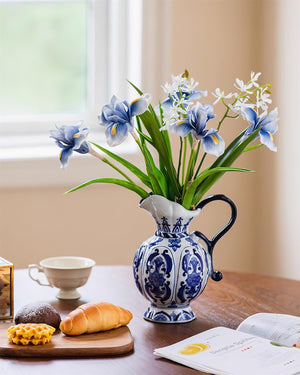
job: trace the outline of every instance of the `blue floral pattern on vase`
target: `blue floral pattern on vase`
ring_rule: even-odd
[[[140,246],[134,257],[133,265],[133,269],[135,277],[135,282],[138,289],[142,294],[141,280],[139,278],[138,270],[140,269],[141,261],[142,263],[145,247],[141,246]]]
[[[208,258],[208,254],[196,240],[193,235],[188,233],[188,226],[192,220],[200,211],[188,211],[176,203],[171,202],[160,196],[151,196],[143,201],[154,200],[146,209],[153,215],[157,225],[157,229],[154,236],[150,238],[141,245],[137,251],[134,259],[133,268],[136,285],[140,292],[152,303],[144,315],[145,319],[153,321],[169,323],[178,323],[190,321],[195,319],[195,315],[189,305],[190,301],[198,296],[204,289],[210,272]],[[160,198],[176,206],[172,208],[170,214],[166,211],[159,212],[162,205],[154,206]],[[177,206],[181,207],[178,214]]]
[[[188,241],[193,247],[197,247],[198,245],[198,243],[193,240],[194,239],[188,236],[186,237],[186,241]]]
[[[221,194],[216,194],[208,197],[201,201],[195,210],[188,210],[179,204],[159,195],[151,195],[140,202],[140,207],[148,211],[153,217],[157,225],[157,229],[154,236],[145,241],[138,249],[135,255],[133,266],[135,281],[139,290],[151,303],[143,317],[147,320],[166,323],[176,323],[187,322],[195,319],[195,315],[188,303],[203,292],[209,276],[215,281],[221,281],[222,273],[214,270],[212,258],[213,251],[217,242],[233,225],[237,216],[237,208],[232,200]],[[210,240],[202,233],[198,231],[188,233],[188,227],[191,222],[207,204],[218,200],[226,202],[231,208],[231,218],[224,227]],[[199,238],[206,244],[206,250],[200,245]]]
[[[183,218],[179,217],[176,222],[173,228],[173,232],[175,233],[179,233],[183,231],[181,230]]]
[[[181,247],[181,239],[180,237],[178,238],[173,238],[168,240],[169,247],[171,247],[174,252]]]
[[[151,254],[148,258],[145,274],[145,288],[147,295],[152,298],[153,302],[163,304],[171,297],[170,280],[171,273],[173,266],[172,259],[168,253],[170,251],[166,249],[161,253],[157,247]]]
[[[178,297],[184,304],[188,300],[194,299],[195,297],[203,291],[205,285],[202,286],[204,263],[203,265],[203,260],[206,261],[207,267],[208,269],[208,265],[206,253],[204,253],[206,259],[202,259],[197,251],[193,250],[194,251],[185,250],[185,255],[183,256],[182,263],[183,276],[186,276],[186,280],[181,282],[181,286],[178,291]]]

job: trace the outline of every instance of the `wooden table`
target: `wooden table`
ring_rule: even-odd
[[[22,306],[30,302],[44,301],[52,304],[64,316],[70,311],[79,305],[90,301],[107,301],[128,308],[132,312],[134,317],[129,326],[134,338],[135,346],[133,353],[117,357],[74,359],[67,358],[59,359],[18,359],[0,358],[0,374],[11,375],[41,375],[77,375],[110,374],[127,375],[201,374],[203,373],[154,356],[153,349],[171,344],[208,329],[217,326],[224,326],[236,328],[240,322],[250,315],[259,312],[270,312],[300,315],[300,282],[291,280],[244,273],[224,272],[224,279],[220,282],[214,282],[210,280],[204,292],[192,305],[197,316],[196,320],[190,323],[171,325],[152,323],[144,320],[143,315],[148,303],[139,293],[134,284],[131,267],[125,266],[96,266],[93,270],[87,284],[79,290],[82,295],[82,299],[75,301],[61,301],[56,299],[57,290],[52,288],[39,286],[28,277],[27,270],[15,270],[15,307],[16,311]]]

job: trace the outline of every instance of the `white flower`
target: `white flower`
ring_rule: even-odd
[[[216,88],[214,93],[213,91],[212,94],[212,95],[216,97],[218,99],[212,104],[214,105],[218,102],[223,98],[228,99],[226,98],[236,97],[237,95],[237,93],[230,93],[226,95],[225,94],[223,90],[221,93],[220,88]]]
[[[186,114],[186,110],[182,109],[185,108],[186,108],[193,104],[193,102],[189,101],[184,97],[181,96],[180,92],[176,91],[175,93],[175,90],[172,94],[172,106],[177,108],[177,111],[181,112]]]
[[[179,98],[177,94],[176,96],[176,100],[175,98],[174,103],[173,105],[180,108],[181,105],[185,107],[189,104],[193,102],[191,102],[187,103],[186,100],[187,99],[183,97]]]
[[[160,129],[162,130],[169,130],[169,125],[177,121],[180,117],[176,107],[168,107],[170,108],[165,108],[163,111],[163,117],[165,125]]]
[[[172,106],[171,106],[163,108],[163,117],[165,125],[160,129],[164,130],[168,130],[169,129],[169,125],[172,124],[181,118],[182,115],[187,115],[187,112],[189,108],[193,103],[192,103],[187,104],[189,105],[181,106],[182,99],[181,99],[175,104],[174,102]]]
[[[265,102],[266,103],[267,103],[271,104],[272,102],[272,100],[270,98],[270,94],[266,93],[262,93],[261,96],[261,100]]]
[[[251,83],[252,83],[254,87],[259,87],[259,84],[257,82],[258,79],[261,74],[260,72],[255,74],[256,73],[252,71],[251,74]]]
[[[186,80],[186,81],[183,86],[183,90],[185,90],[189,92],[192,92],[199,83],[197,82],[192,78],[190,80]]]
[[[163,112],[163,117],[166,122],[170,121],[171,120],[175,120],[179,119],[179,114],[176,107],[167,107]]]
[[[174,89],[176,89],[177,92],[179,87],[180,88],[187,82],[187,78],[185,77],[183,77],[183,73],[181,74],[176,76],[172,75],[172,85]]]
[[[244,92],[251,94],[251,91],[247,91],[249,90],[253,87],[253,83],[251,81],[247,84],[243,84],[245,83],[241,80],[237,78],[236,79],[236,83],[234,83],[234,85],[239,91]]]
[[[170,83],[166,82],[165,85],[161,86],[166,94],[179,97],[178,96],[177,92],[178,93],[181,91],[187,91],[190,84],[190,83],[186,78],[181,75],[176,76],[172,75],[172,83]],[[194,81],[193,79],[193,83],[194,85]]]
[[[265,88],[261,88],[261,89],[257,91],[256,96],[256,104],[257,110],[260,108],[264,111],[268,110],[268,105],[272,103],[272,101],[270,98],[270,94],[267,92],[265,92],[269,89],[266,87]]]
[[[173,107],[176,108],[177,113],[180,114],[187,115],[187,113],[190,108],[191,107],[195,104],[193,102],[189,102],[188,104],[183,107],[181,106]]]
[[[172,84],[171,84],[167,82],[166,81],[165,85],[160,86],[163,88],[163,89],[165,93],[169,95],[173,93],[174,89],[173,91],[173,87]]]
[[[244,108],[250,108],[254,109],[255,108],[255,104],[254,103],[250,103],[248,102],[248,98],[243,98],[245,99],[240,99],[233,105],[229,104],[230,109],[236,113],[240,114],[243,113]]]

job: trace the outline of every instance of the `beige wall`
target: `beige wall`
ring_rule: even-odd
[[[236,77],[247,80],[251,71],[258,69],[257,57],[255,53],[258,30],[252,25],[257,13],[257,1],[223,0],[212,1],[198,0],[173,0],[172,67],[172,73],[177,74],[186,68],[199,83],[199,89],[208,90],[211,102],[214,97],[210,94],[217,86],[228,92],[234,91],[233,84]],[[256,227],[254,218],[255,214],[255,190],[257,175],[227,174],[212,188],[211,193],[223,193],[233,200],[238,207],[238,219],[232,230],[220,242],[215,250],[215,265],[222,269],[256,271],[256,247],[255,234]],[[210,207],[201,213],[204,217],[199,223],[204,232],[216,233],[226,219],[225,217],[216,224],[216,220],[221,204],[215,209]],[[228,143],[245,127],[244,121],[228,120],[222,126],[221,134]],[[238,160],[236,166],[255,169],[255,155],[249,153]],[[224,106],[220,102],[214,107],[220,118],[224,112]]]
[[[69,187],[1,189],[0,194],[1,213],[0,224],[0,255],[13,261],[19,268],[48,256],[63,254],[85,255],[94,258],[98,264],[131,264],[137,246],[153,233],[155,226],[150,215],[138,208],[139,197],[130,192],[114,186],[97,185],[68,195],[61,194]],[[235,78],[247,79],[251,71],[263,71],[263,79],[275,83],[275,103],[277,98],[276,85],[278,79],[277,64],[276,1],[234,0],[172,0],[172,33],[170,37],[170,73],[178,74],[186,68],[199,83],[199,88],[211,91],[218,87],[230,92]],[[278,157],[264,148],[256,152],[247,154],[238,160],[237,166],[257,170],[252,174],[228,174],[212,189],[210,193],[223,193],[235,201],[238,207],[238,219],[234,227],[218,244],[215,251],[215,266],[221,270],[238,270],[263,273],[298,278],[297,269],[291,274],[288,267],[280,268],[282,253],[277,243],[278,233],[275,223],[281,212],[274,206],[276,173]],[[228,220],[229,210],[221,204],[205,208],[192,225],[192,229],[201,230],[210,237]],[[222,136],[228,141],[247,125],[242,121],[230,120],[224,126]],[[217,104],[216,111],[221,114],[222,104]],[[147,64],[156,64],[148,57]]]
[[[298,0],[189,0],[185,1],[173,0],[173,24],[180,25],[182,19],[188,20],[188,37],[179,26],[173,30],[172,71],[179,72],[184,65],[199,80],[201,87],[212,89],[219,86],[223,89],[230,91],[235,77],[246,80],[251,70],[263,72],[262,79],[273,84],[273,104],[271,109],[279,107],[279,131],[275,137],[279,152],[275,154],[263,148],[248,156],[247,160],[240,158],[236,165],[256,170],[255,174],[249,176],[231,175],[215,186],[215,190],[225,192],[234,199],[238,206],[239,218],[231,236],[234,236],[230,243],[224,241],[224,250],[229,258],[219,259],[224,268],[243,269],[254,272],[300,279],[299,224],[300,198],[300,181],[298,174],[300,156],[299,141],[299,87],[300,83],[299,64],[300,55],[298,46],[300,35],[299,19],[300,13],[300,4]],[[184,45],[187,37],[189,43],[188,54],[179,47]],[[209,215],[210,227],[215,219]],[[236,126],[237,122],[228,126]]]
[[[69,255],[86,256],[94,258],[98,264],[131,264],[134,254],[140,242],[144,240],[146,235],[150,236],[154,227],[151,217],[147,215],[138,208],[138,196],[114,186],[95,186],[64,196],[67,187],[47,188],[6,189],[1,191],[1,256],[13,261],[18,267],[23,267],[44,257],[62,255]]]

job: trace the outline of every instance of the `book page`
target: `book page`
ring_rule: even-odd
[[[215,374],[230,375],[272,375],[276,374],[285,375],[291,375],[300,374],[300,351],[295,348],[288,348],[271,345],[268,340],[224,327],[217,327],[196,335],[172,345],[159,349],[155,349],[154,354],[164,357],[195,369]]]
[[[240,324],[237,330],[247,333],[265,338],[278,344],[289,346],[294,346],[300,348],[300,317],[282,314],[260,313],[253,315],[249,317]]]

